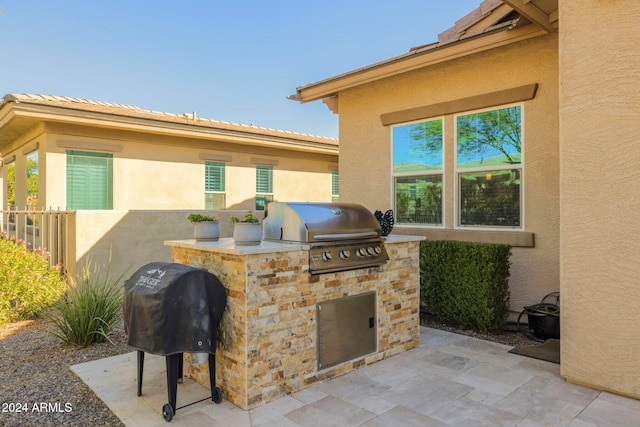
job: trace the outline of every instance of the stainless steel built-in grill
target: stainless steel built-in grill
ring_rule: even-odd
[[[348,270],[376,266],[384,263],[390,259],[384,247],[384,240],[381,236],[381,226],[372,213],[362,206],[354,203],[272,202],[266,206],[263,227],[264,240],[310,243],[310,273],[315,274]]]

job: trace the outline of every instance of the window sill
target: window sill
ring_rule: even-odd
[[[430,240],[453,240],[483,243],[494,243],[507,244],[513,247],[520,247],[531,248],[535,247],[535,236],[533,232],[515,231],[474,230],[442,228],[424,228],[395,226],[393,230],[393,234],[426,236]]]

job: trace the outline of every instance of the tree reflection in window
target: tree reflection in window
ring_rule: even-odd
[[[458,223],[462,226],[494,226],[517,227],[521,226],[521,177],[522,143],[521,106],[514,106],[504,108],[457,116],[456,125],[459,212]]]
[[[396,218],[397,223],[435,225],[442,225],[442,188],[443,166],[443,124],[441,119],[427,121],[399,126],[393,128],[393,165]]]
[[[521,110],[518,106],[459,116],[457,118],[457,168],[468,168],[484,166],[496,166],[508,164],[520,164],[522,143],[521,136]]]
[[[520,170],[503,170],[487,172],[468,172],[460,173],[460,225],[467,226],[479,225],[484,226],[520,226]]]

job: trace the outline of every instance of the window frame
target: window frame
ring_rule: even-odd
[[[268,203],[273,200],[273,165],[260,165],[260,164],[255,167],[256,174],[255,201],[255,211],[263,211]],[[259,191],[259,170],[268,171],[269,173],[268,186],[270,191]],[[264,203],[261,207],[258,203],[258,198],[260,197],[264,199]]]
[[[66,158],[66,164],[65,168],[66,178],[66,204],[68,210],[113,210],[114,174],[114,157],[113,153],[79,150],[65,150]],[[108,167],[106,179],[108,188],[105,190],[106,202],[106,207],[102,207],[98,208],[94,207],[85,207],[69,206],[69,197],[71,189],[69,187],[69,167],[69,157],[75,155],[89,157],[108,159]]]
[[[226,209],[226,163],[217,161],[205,161],[204,164],[205,172],[204,181],[204,195],[205,209],[211,209],[209,210],[220,209]],[[208,172],[210,167],[216,167],[220,168],[221,172],[221,190],[208,190]],[[214,206],[208,206],[207,196],[208,194],[217,195],[222,195],[222,208],[216,208],[214,204]]]
[[[519,102],[501,104],[490,107],[468,110],[399,123],[390,125],[390,173],[391,181],[390,196],[391,204],[397,217],[398,213],[397,200],[397,177],[407,176],[442,175],[442,224],[423,224],[399,222],[396,217],[396,223],[398,227],[429,229],[454,229],[470,231],[496,231],[501,232],[525,231],[525,225],[526,182],[525,175],[525,121],[525,102]],[[490,111],[506,109],[518,106],[520,114],[520,163],[506,165],[458,168],[458,117]],[[470,173],[500,171],[510,171],[519,170],[519,225],[462,225],[461,212],[461,178],[464,173]],[[442,120],[442,169],[438,171],[394,172],[394,128],[415,124],[434,120]],[[446,200],[453,201],[453,208],[448,207]],[[447,184],[452,182],[453,186],[447,189]]]
[[[466,111],[453,114],[453,165],[454,189],[454,229],[486,231],[523,231],[525,228],[525,170],[525,110],[523,102],[517,102],[479,109]],[[513,107],[520,107],[520,136],[521,140],[520,149],[520,163],[516,164],[510,164],[503,166],[488,166],[465,168],[458,168],[458,117],[490,111],[512,108]],[[488,173],[495,171],[506,171],[509,170],[520,170],[519,199],[519,212],[520,224],[516,226],[482,225],[463,225],[461,215],[461,176],[465,173],[479,173],[483,172]]]
[[[335,170],[334,170],[332,171],[331,172],[331,196],[332,202],[339,202],[339,171]]]
[[[391,182],[391,203],[396,219],[396,224],[401,227],[418,228],[432,228],[441,229],[445,228],[446,199],[445,195],[446,191],[445,177],[446,173],[445,155],[446,145],[445,139],[446,131],[446,123],[445,116],[437,116],[396,124],[390,127],[390,144],[391,160],[390,164]],[[437,121],[441,121],[442,131],[441,161],[442,167],[439,169],[403,172],[396,172],[394,166],[394,129],[418,123]],[[441,206],[440,215],[441,221],[439,224],[399,222],[397,200],[397,177],[420,177],[422,176],[440,176],[442,189],[441,192]]]
[[[14,159],[6,163],[5,167],[7,171],[6,176],[7,177],[6,184],[4,188],[6,192],[6,199],[8,206],[15,207],[16,205],[16,194],[15,190],[16,182],[16,162],[14,157]],[[9,200],[11,195],[13,195],[13,200]],[[10,176],[12,170],[13,172],[13,176]]]
[[[39,204],[39,195],[40,191],[39,184],[39,151],[40,150],[36,149],[25,154],[25,164],[26,172],[25,170],[26,194],[26,205],[30,208],[37,208]],[[30,173],[30,168],[29,164],[31,160],[35,162],[35,170]],[[35,192],[30,192],[29,188],[33,183],[35,186]],[[30,179],[35,176],[34,180]],[[35,205],[33,202],[35,198]]]

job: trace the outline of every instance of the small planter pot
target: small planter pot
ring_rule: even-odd
[[[217,241],[220,236],[220,229],[218,221],[203,221],[194,224],[194,236],[197,241]]]
[[[560,325],[559,308],[556,304],[541,303],[525,307],[525,311],[527,315],[529,327],[533,332],[535,337],[539,339],[544,340],[551,338],[560,339]]]
[[[255,245],[259,245],[262,239],[262,225],[259,223],[255,223],[237,222],[234,226],[233,237],[236,245],[244,246]]]

